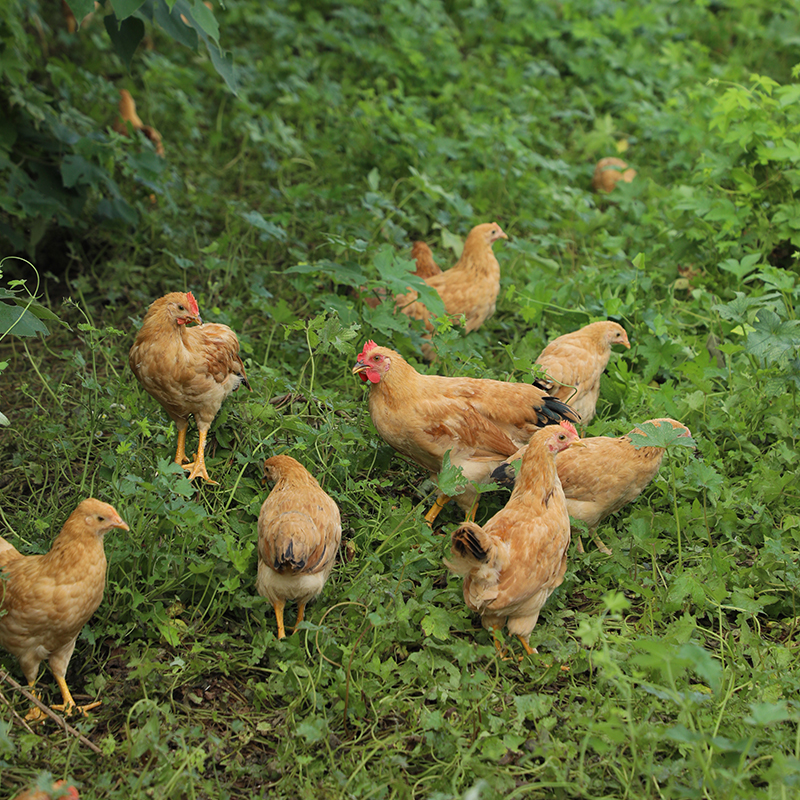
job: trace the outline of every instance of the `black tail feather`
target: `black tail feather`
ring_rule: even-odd
[[[474,531],[467,525],[453,531],[451,539],[452,549],[459,555],[463,557],[470,557],[482,562],[487,560],[487,553],[482,547]]]

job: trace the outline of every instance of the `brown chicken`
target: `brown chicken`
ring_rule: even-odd
[[[431,249],[425,242],[419,241],[415,241],[412,246],[411,255],[416,262],[416,267],[413,274],[421,278],[426,279],[442,273],[442,271],[435,261]]]
[[[330,496],[324,492],[315,478],[296,459],[281,454],[265,461],[266,478],[275,482],[274,488],[262,505],[258,521],[258,573],[256,585],[258,593],[270,601],[274,609],[278,627],[278,638],[285,638],[284,608],[286,600],[295,600],[299,603],[295,628],[303,621],[306,604],[320,593],[332,570],[341,539],[342,528],[338,506]]]
[[[526,443],[538,428],[565,419],[577,421],[578,417],[570,407],[533,385],[485,379],[421,375],[396,352],[368,340],[352,371],[370,384],[369,407],[371,418],[381,437],[396,450],[429,471],[434,479],[441,470],[445,453],[449,451],[451,464],[462,468],[465,476],[471,482],[487,483],[493,470]],[[477,492],[471,483],[455,500],[474,519]],[[450,498],[441,493],[425,518],[431,525],[441,509]]]
[[[665,451],[663,447],[643,447],[637,450],[630,439],[630,433],[644,433],[638,426],[627,434],[618,438],[601,436],[582,439],[583,447],[575,450],[571,449],[559,456],[556,462],[570,517],[585,522],[598,549],[607,554],[612,552],[596,534],[596,528],[602,520],[637,498],[658,473]],[[514,482],[514,470],[511,461],[501,465],[491,477],[498,482],[508,485]],[[672,419],[651,419],[642,424],[654,423],[658,427],[664,422],[684,432],[679,435],[690,437],[691,433],[686,426]],[[577,536],[578,552],[583,552],[582,540]]]
[[[600,389],[600,380],[610,358],[612,345],[620,344],[630,349],[628,337],[623,327],[613,321],[592,323],[574,332],[563,335],[550,342],[535,361],[545,369],[549,379],[542,380],[542,385],[555,397],[568,403],[580,415],[582,424],[587,424],[594,416]]]
[[[500,284],[500,268],[492,248],[495,241],[509,238],[497,223],[486,223],[475,226],[466,238],[461,257],[453,267],[424,280],[439,293],[448,315],[465,316],[465,328],[467,332],[473,331],[482,325],[484,321],[494,313]],[[395,297],[396,308],[411,318],[423,320],[429,332],[433,333],[433,327],[429,320],[429,310],[420,302],[416,290]]]
[[[208,430],[225,399],[242,384],[250,389],[239,350],[237,335],[226,324],[202,323],[197,303],[192,293],[169,293],[152,303],[129,354],[130,368],[146,391],[162,405],[178,428],[178,440],[175,461],[189,471],[189,481],[199,476],[209,483],[216,485],[206,471],[204,452]],[[199,442],[195,461],[186,465],[185,441],[189,415],[194,416],[199,431]],[[192,322],[200,323],[195,327],[187,327]]]
[[[130,529],[113,507],[92,497],[81,502],[69,517],[47,554],[24,556],[0,536],[0,564],[4,580],[0,582],[0,645],[17,657],[32,693],[41,661],[47,659],[61,691],[64,703],[51,707],[68,715],[77,707],[66,684],[65,675],[80,631],[98,607],[103,597],[107,565],[103,543],[103,536],[113,528]],[[34,707],[28,715],[28,719],[39,719],[44,716]],[[97,702],[77,708],[82,714],[101,704]]]
[[[465,522],[450,535],[452,560],[444,562],[452,572],[464,575],[463,596],[468,607],[480,614],[484,628],[492,631],[496,648],[501,649],[494,632],[506,625],[510,634],[518,637],[528,655],[536,651],[529,645],[529,637],[538,620],[540,610],[554,589],[562,583],[567,565],[567,552],[570,539],[570,526],[564,494],[556,470],[556,455],[570,446],[581,444],[578,435],[571,423],[563,422],[557,426],[548,426],[533,435],[525,451],[516,483],[506,506],[481,527],[473,522]]]
[[[128,90],[123,89],[119,91],[120,97],[119,105],[120,119],[112,126],[114,130],[124,135],[128,133],[127,125],[129,122],[133,130],[140,131],[153,143],[156,154],[163,157],[165,152],[160,133],[151,126],[145,125],[137,114],[135,101]]]
[[[76,786],[66,786],[67,781],[61,780],[53,781],[51,777],[43,775],[36,785],[23,790],[14,800],[55,800],[55,798],[63,798],[63,800],[79,800],[79,794]]]

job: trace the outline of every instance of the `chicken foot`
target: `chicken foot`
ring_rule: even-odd
[[[188,478],[190,481],[199,476],[203,478],[205,482],[215,486],[219,483],[210,478],[207,472],[204,460],[204,452],[207,434],[207,430],[203,429],[199,429],[199,438],[198,447],[194,462],[182,465],[184,469],[189,471]]]
[[[74,710],[85,716],[87,712],[93,710],[103,704],[100,700],[83,706],[78,706],[74,700],[64,678],[58,675],[54,675],[61,691],[63,703],[51,705],[50,708],[53,711],[60,711],[66,716],[70,716]],[[40,708],[33,706],[26,715],[25,720],[32,723],[44,722],[48,717]],[[41,694],[34,689],[34,684],[28,684],[28,690],[37,700],[41,701]]]
[[[592,528],[590,534],[599,551],[607,555],[612,555],[612,550],[602,542],[600,538]],[[577,545],[578,552],[582,554],[585,552],[582,540],[580,535],[576,535]]]

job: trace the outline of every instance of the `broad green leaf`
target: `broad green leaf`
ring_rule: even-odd
[[[696,444],[692,436],[686,436],[684,429],[674,428],[669,422],[662,422],[658,424],[651,421],[637,426],[641,433],[635,431],[628,434],[636,450],[646,447],[661,447],[665,448],[678,447],[696,448]]]
[[[462,468],[451,463],[450,456],[451,450],[447,450],[444,455],[442,462],[442,468],[438,475],[438,487],[441,492],[448,496],[458,495],[463,493],[469,484],[468,480],[464,475]]]
[[[50,331],[32,312],[16,305],[12,306],[4,302],[0,302],[0,338],[9,333],[18,336],[30,337],[40,333],[44,335],[49,335]]]
[[[751,725],[760,726],[764,726],[779,722],[783,722],[791,719],[796,718],[796,713],[792,714],[789,710],[785,701],[782,700],[775,703],[754,703],[750,704],[751,714],[744,717],[745,722]]]
[[[117,54],[128,72],[130,72],[131,63],[135,52],[145,35],[145,26],[141,19],[130,17],[119,21],[114,14],[109,14],[103,18],[105,26]]]
[[[443,608],[435,605],[426,616],[421,620],[421,626],[424,632],[428,636],[433,636],[438,639],[445,640],[449,638],[452,624],[458,624],[459,620],[450,612]]]
[[[204,32],[218,45],[219,40],[219,26],[213,13],[201,0],[196,0],[191,10],[193,19],[199,24]]]
[[[123,21],[134,14],[143,4],[146,0],[110,0],[110,3],[115,15],[118,20]]]
[[[727,259],[719,264],[720,268],[735,275],[741,279],[753,271],[761,260],[763,256],[759,253],[745,255],[741,260],[731,258]]]
[[[745,344],[746,351],[770,364],[776,364],[785,368],[791,358],[795,356],[800,345],[800,320],[790,320],[784,321],[771,309],[762,308],[758,312],[756,319],[752,323],[754,329],[747,337]]]
[[[68,0],[68,4],[79,24],[89,13],[94,12],[95,8],[94,4],[95,0]]]

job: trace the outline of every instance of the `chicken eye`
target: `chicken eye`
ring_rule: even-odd
[[[179,310],[183,312],[185,310],[184,306],[179,304],[178,307]]]
[[[102,516],[98,516],[97,518],[100,523],[106,519]]]

